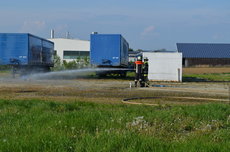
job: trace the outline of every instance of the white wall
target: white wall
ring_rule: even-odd
[[[149,60],[149,72],[148,77],[150,81],[182,81],[182,53],[176,52],[165,52],[167,53],[159,52],[143,52],[143,57],[147,57]]]
[[[57,55],[60,56],[61,60],[63,60],[63,52],[64,50],[73,51],[90,51],[90,41],[74,39],[57,38],[53,38],[55,39],[48,39],[53,42],[54,42],[54,51],[55,49],[57,51]],[[67,61],[71,61],[74,59],[64,59]]]

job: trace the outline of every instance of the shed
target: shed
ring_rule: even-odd
[[[164,52],[143,52],[143,57],[147,57],[149,60],[149,70],[148,79],[151,81],[176,81],[181,82],[182,80],[182,53],[178,52],[166,52],[162,51]]]

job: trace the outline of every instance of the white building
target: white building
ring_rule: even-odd
[[[149,70],[148,79],[151,81],[176,81],[181,82],[182,80],[182,53],[178,52],[143,52],[143,57],[147,57],[149,60]]]
[[[61,59],[62,61],[65,60],[68,62],[78,58],[81,57],[89,57],[90,47],[90,41],[84,40],[75,39],[59,38],[53,38],[48,40],[54,42],[54,49],[56,53]]]

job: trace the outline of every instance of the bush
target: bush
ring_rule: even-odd
[[[79,57],[75,60],[67,62],[65,59],[63,62],[64,69],[79,69],[83,68],[90,67],[89,58],[90,57]]]
[[[64,68],[61,62],[61,60],[59,56],[58,55],[54,55],[54,68],[53,66],[52,71],[57,71],[65,69]]]
[[[87,57],[79,57],[75,60],[67,62],[66,60],[63,60],[63,63],[58,55],[57,55],[55,55],[54,58],[54,67],[51,69],[54,71],[66,70],[71,69],[79,69],[83,68],[90,67],[90,62],[89,57],[85,56]]]
[[[4,71],[12,69],[11,68],[11,66],[7,65],[0,65],[0,71]]]

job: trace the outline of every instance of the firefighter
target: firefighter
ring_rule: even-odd
[[[135,63],[135,86],[136,88],[139,81],[140,87],[142,87],[144,86],[143,75],[143,66],[142,57],[140,54],[137,58],[137,61]]]
[[[143,69],[143,76],[144,86],[147,87],[149,86],[148,77],[148,69],[149,67],[148,62],[148,58],[146,57],[144,58]]]

